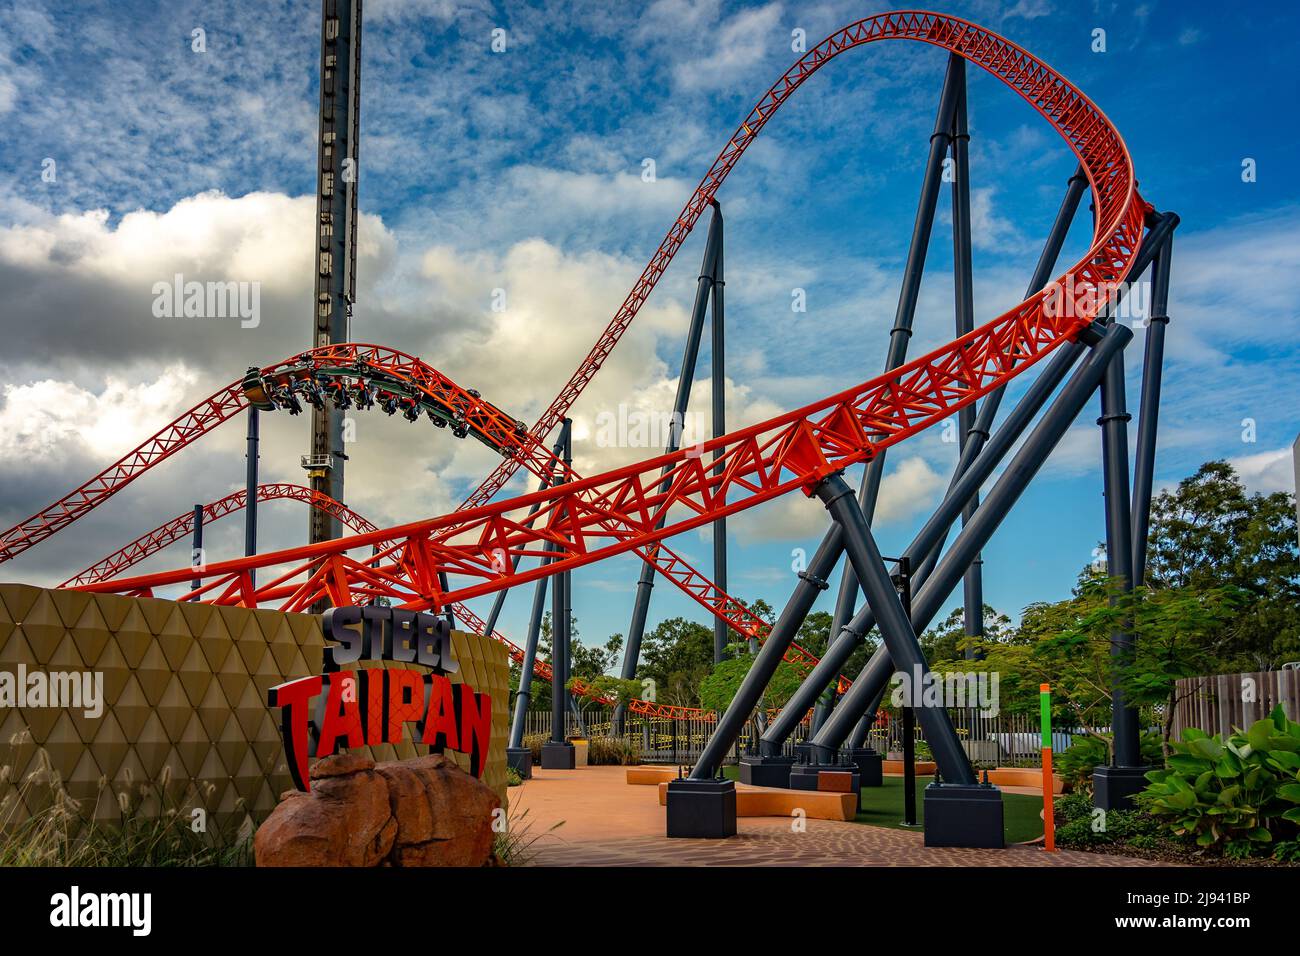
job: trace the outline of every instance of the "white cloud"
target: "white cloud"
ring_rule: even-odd
[[[690,90],[702,90],[733,86],[742,79],[771,52],[776,48],[773,42],[778,33],[783,10],[780,3],[771,3],[762,7],[743,11],[707,32],[709,41],[697,55],[677,63],[674,69],[674,79],[680,87]]]
[[[1228,459],[1248,491],[1266,494],[1280,491],[1294,493],[1296,489],[1292,450],[1289,446],[1281,448]]]
[[[779,499],[738,515],[729,521],[729,532],[734,534],[740,543],[750,545],[780,541],[802,540],[823,532],[829,520],[820,500],[798,493],[790,493]],[[888,466],[882,481],[873,522],[874,528],[901,522],[927,511],[937,502],[937,495],[946,485],[947,479],[940,475],[921,457],[911,456]]]
[[[194,373],[180,365],[167,368],[156,380],[142,383],[108,376],[101,391],[93,392],[70,382],[49,379],[25,385],[6,384],[3,391],[4,401],[0,408],[0,455],[20,457],[30,464],[65,460],[83,451],[106,462],[115,459],[162,427],[170,418],[169,410],[181,402],[195,381]]]

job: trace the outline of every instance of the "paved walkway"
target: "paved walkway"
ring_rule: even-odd
[[[510,790],[512,818],[526,811],[522,824],[536,840],[531,849],[536,866],[692,866],[724,865],[763,866],[1149,866],[1154,864],[1133,858],[1067,851],[1049,854],[1035,848],[1015,846],[1002,851],[924,847],[922,833],[838,821],[806,820],[804,832],[794,832],[791,819],[740,817],[737,837],[725,840],[666,839],[664,809],[658,802],[656,786],[627,786],[623,767],[588,767],[569,772],[534,770],[534,779]]]

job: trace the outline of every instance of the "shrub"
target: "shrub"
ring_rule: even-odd
[[[522,745],[530,749],[532,755],[532,759],[535,766],[540,766],[541,762],[541,750],[543,745],[550,739],[548,733],[537,733],[533,734],[525,734],[522,739]]]
[[[1108,756],[1105,742],[1095,737],[1076,737],[1071,745],[1053,759],[1053,771],[1060,775],[1065,785],[1072,792],[1085,791],[1090,787],[1092,774],[1095,767],[1106,762]]]
[[[1071,792],[1054,798],[1054,809],[1057,817],[1065,821],[1069,822],[1082,818],[1091,818],[1094,807],[1090,796],[1081,792]]]
[[[1074,801],[1064,797],[1060,802],[1069,816],[1062,815],[1067,821],[1058,826],[1056,833],[1058,842],[1065,846],[1088,847],[1126,843],[1130,845],[1140,845],[1134,841],[1158,843],[1161,830],[1161,824],[1148,814],[1138,810],[1110,810],[1102,818],[1105,829],[1094,829],[1094,809],[1086,795],[1074,794]]]
[[[1190,728],[1184,732],[1182,741],[1173,744],[1168,768],[1147,773],[1150,784],[1138,797],[1140,804],[1158,819],[1169,833],[1210,851],[1236,859],[1264,851],[1264,845],[1280,840],[1293,841],[1300,832],[1300,724],[1288,720],[1279,705],[1268,717],[1255,722],[1246,732],[1236,731],[1227,740]]]
[[[1060,776],[1070,791],[1091,791],[1093,770],[1098,766],[1106,764],[1109,758],[1107,747],[1102,739],[1090,736],[1076,736],[1070,747],[1054,757],[1052,770]],[[1142,758],[1146,763],[1156,766],[1164,765],[1161,734],[1149,732],[1142,735],[1140,745]]]
[[[587,759],[589,765],[635,765],[641,763],[641,753],[639,743],[631,737],[595,736],[589,741]]]
[[[1057,841],[1066,846],[1085,847],[1122,843],[1145,849],[1154,849],[1162,842],[1160,822],[1142,810],[1112,810],[1104,815],[1104,830],[1094,830],[1095,808],[1090,795],[1080,790],[1055,798],[1054,805],[1057,821]]]
[[[523,778],[517,770],[513,767],[507,767],[506,773],[507,785],[509,788],[523,785]]]
[[[1300,863],[1300,840],[1280,841],[1274,845],[1272,857],[1279,862],[1296,863]]]

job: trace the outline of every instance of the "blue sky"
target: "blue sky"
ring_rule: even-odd
[[[10,525],[73,486],[248,366],[278,359],[307,344],[319,9],[318,3],[21,3],[6,11],[0,46],[0,115],[9,133],[0,161],[0,288],[5,292],[0,517]],[[792,63],[791,30],[804,29],[809,43],[877,8],[855,3],[660,2],[607,5],[369,0],[363,43],[360,290],[352,338],[402,347],[529,421],[549,402],[613,313],[690,192],[753,101]],[[1297,14],[1291,4],[1249,3],[1224,16],[1214,3],[1121,4],[1023,0],[944,5],[1014,40],[1068,76],[1108,114],[1128,143],[1144,197],[1179,215],[1157,482],[1171,484],[1210,458],[1232,458],[1255,490],[1292,489],[1288,448],[1300,429],[1296,213],[1294,100]],[[753,422],[879,374],[946,54],[925,45],[889,42],[841,56],[790,100],[725,184],[729,404],[732,424]],[[975,67],[969,71],[977,322],[1018,301],[1075,162],[1062,142],[1021,99]],[[1091,414],[1082,418],[984,554],[987,601],[1014,617],[1028,601],[1063,597],[1103,536],[1099,436]],[[244,465],[234,424],[128,489],[89,518],[17,560],[4,576],[53,584],[165,518],[238,487]],[[578,468],[589,474],[655,451],[597,446],[595,417],[618,408],[663,412],[670,402],[705,230],[696,230],[618,351],[576,408]],[[347,500],[380,524],[444,513],[493,465],[487,451],[376,417],[361,424]],[[814,548],[826,522],[816,503],[790,500],[733,521],[732,593],[780,605],[792,585],[792,550]],[[885,552],[900,550],[942,493],[956,452],[932,433],[893,450],[877,528]],[[259,281],[264,320],[252,331],[222,323],[159,325],[149,314],[150,285],[181,271],[189,278]],[[573,603],[587,641],[626,629],[637,568],[628,560],[578,572]],[[948,195],[942,196],[911,353],[925,352],[953,335]],[[300,481],[305,422],[266,425],[264,478]],[[299,544],[307,522],[294,503],[263,507],[264,546]],[[239,553],[239,519],[227,519],[208,539],[216,557]],[[685,598],[658,586],[650,620],[695,611]],[[1064,266],[1088,246],[1086,209],[1061,259]],[[709,537],[690,534],[673,546],[707,564]],[[509,600],[503,629],[520,635],[528,599]],[[707,338],[692,408],[708,410]],[[178,567],[187,555],[175,548],[140,568]],[[1135,396],[1142,331],[1127,360]],[[792,289],[806,290],[808,313],[790,312]],[[489,49],[495,28],[506,30],[506,52]],[[504,314],[489,306],[496,288],[509,295]],[[1255,160],[1257,181],[1242,182],[1242,160]],[[1093,52],[1093,30],[1106,30],[1106,52]],[[205,30],[206,51],[192,50],[193,29]],[[642,181],[643,160],[654,160],[655,182]]]

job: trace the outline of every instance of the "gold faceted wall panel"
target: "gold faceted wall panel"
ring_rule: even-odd
[[[0,671],[103,674],[102,714],[87,717],[83,707],[0,706],[0,794],[0,823],[18,824],[49,805],[59,787],[80,804],[81,814],[109,824],[121,820],[121,800],[154,813],[163,805],[186,813],[200,805],[220,826],[264,819],[292,784],[285,761],[277,711],[267,704],[267,690],[286,681],[321,673],[324,640],[318,616],[0,584]],[[453,648],[461,670],[449,678],[492,696],[492,736],[482,778],[506,804],[505,751],[508,733],[509,661],[505,646],[479,635],[453,631]],[[428,750],[409,741],[399,744],[358,749],[377,761],[412,758]],[[448,752],[448,757],[468,772],[469,755]],[[367,666],[403,667],[386,662]]]

